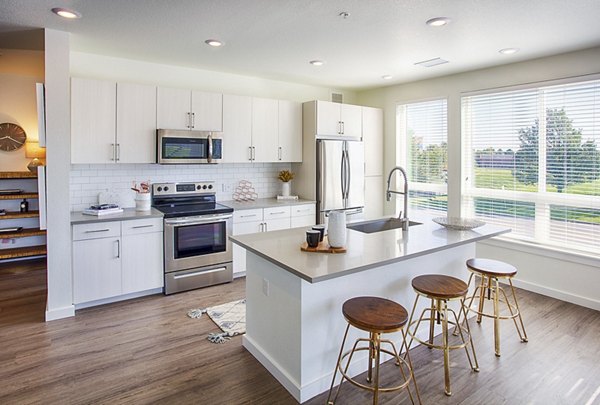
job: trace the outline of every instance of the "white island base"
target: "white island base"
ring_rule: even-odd
[[[330,279],[312,283],[247,250],[246,296],[247,300],[247,331],[243,339],[243,346],[301,403],[329,389],[343,334],[347,324],[341,312],[342,304],[349,298],[360,296],[376,296],[391,299],[403,305],[410,313],[416,296],[411,286],[411,280],[416,276],[424,274],[446,274],[467,280],[466,260],[475,256],[475,243],[468,243],[424,255]],[[355,355],[349,371],[350,376],[359,374],[367,370],[366,351]],[[347,351],[358,336],[367,337],[366,333],[351,328],[345,348]],[[415,317],[419,314],[430,302],[421,298]],[[399,333],[384,335],[398,344],[401,340]],[[449,305],[457,310],[456,301]],[[461,351],[457,351],[453,356],[462,356]],[[422,336],[425,340],[426,330],[422,330]]]

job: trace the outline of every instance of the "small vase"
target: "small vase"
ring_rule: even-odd
[[[149,211],[151,208],[151,194],[149,193],[136,193],[135,201],[136,205],[136,211]]]
[[[328,241],[330,246],[334,248],[340,248],[345,246],[346,242],[346,215],[345,211],[330,211],[328,217]]]
[[[285,197],[286,197],[290,196],[291,188],[291,182],[282,182],[282,186],[281,195]]]

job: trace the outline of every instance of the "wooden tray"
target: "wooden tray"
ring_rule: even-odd
[[[322,242],[320,242],[318,246],[313,248],[308,246],[307,242],[303,242],[300,247],[301,251],[311,252],[326,253],[346,253],[347,251],[345,247],[338,248],[334,248],[329,246],[327,237],[325,236]]]

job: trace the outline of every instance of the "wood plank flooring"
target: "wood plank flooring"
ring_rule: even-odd
[[[45,268],[0,267],[0,404],[143,404],[147,403],[190,404],[295,404],[294,398],[241,346],[241,337],[236,337],[226,344],[216,345],[207,341],[206,336],[218,329],[207,316],[194,320],[186,316],[187,309],[224,303],[244,296],[245,280],[240,278],[232,283],[169,296],[158,295],[78,311],[76,317],[45,323]],[[521,344],[511,323],[502,322],[502,358],[494,357],[492,323],[485,318],[481,326],[474,326],[474,337],[481,370],[478,374],[470,371],[464,352],[456,351],[451,354],[452,398],[443,395],[443,369],[441,352],[419,347],[411,350],[423,404],[600,404],[600,313],[518,289],[530,342]],[[337,404],[361,404],[372,402],[369,394],[345,383]],[[406,392],[382,394],[380,404],[410,404]],[[388,378],[397,370],[387,362],[382,369],[382,378]],[[326,393],[306,402],[312,404],[325,404]]]

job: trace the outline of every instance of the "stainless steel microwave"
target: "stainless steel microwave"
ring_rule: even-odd
[[[223,148],[223,141],[220,132],[157,129],[157,163],[162,164],[196,164],[217,163],[222,160]]]

